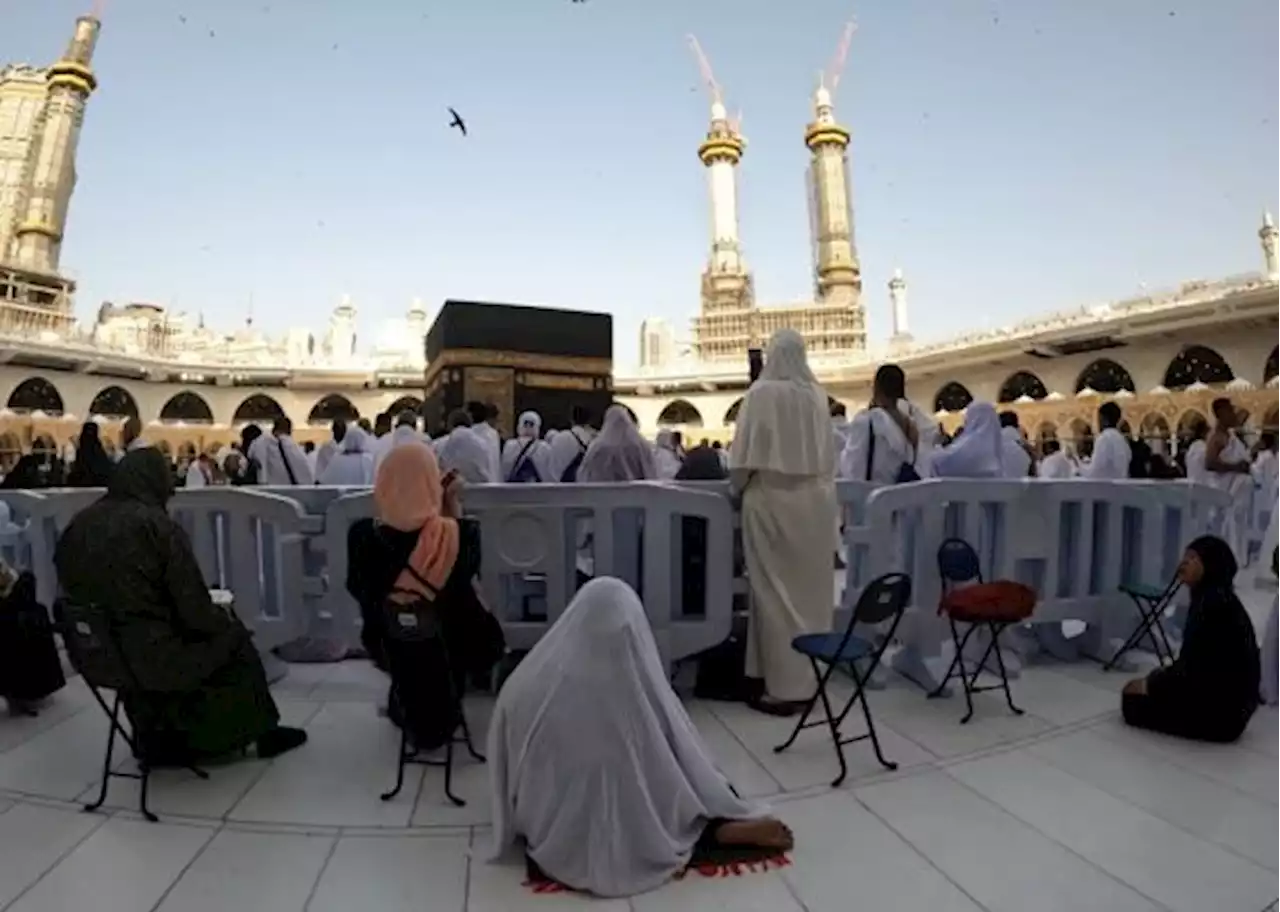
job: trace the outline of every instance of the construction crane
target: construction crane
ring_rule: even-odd
[[[845,66],[852,39],[857,29],[856,21],[851,20],[845,24],[836,52],[822,78],[822,85],[834,96]]]
[[[691,34],[686,37],[697,60],[702,77],[711,95],[713,103],[721,104],[723,100],[721,89],[714,76],[711,66],[696,37]]]

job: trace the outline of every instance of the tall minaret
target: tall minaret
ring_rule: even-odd
[[[91,68],[92,56],[100,28],[100,21],[95,16],[82,16],[77,20],[74,34],[63,57],[47,70],[48,95],[45,104],[43,122],[36,138],[24,213],[15,232],[15,259],[19,265],[35,272],[56,276],[69,204],[76,180],[75,158],[87,100],[96,87],[97,79]]]
[[[1266,211],[1263,218],[1263,223],[1258,233],[1263,249],[1266,274],[1270,279],[1280,277],[1280,260],[1277,253],[1277,240],[1279,233],[1271,213]]]
[[[834,116],[832,95],[837,86],[854,28],[852,22],[846,28],[832,66],[820,79],[813,101],[814,120],[806,126],[805,143],[811,152],[810,181],[812,201],[817,296],[819,304],[852,309],[858,316],[854,347],[865,348],[865,336],[861,300],[861,273],[854,240],[846,150],[850,141],[850,132],[838,123]]]
[[[696,39],[690,36],[690,42],[712,97],[709,130],[698,148],[698,156],[708,173],[711,213],[711,249],[708,263],[702,277],[702,315],[749,309],[753,304],[752,284],[741,253],[737,209],[737,168],[746,146],[737,122],[728,117],[720,88]],[[708,333],[716,333],[708,323]]]
[[[891,305],[892,323],[892,335],[890,341],[891,346],[898,349],[907,347],[913,340],[909,329],[907,303],[907,285],[901,269],[897,267],[888,283],[889,296]]]

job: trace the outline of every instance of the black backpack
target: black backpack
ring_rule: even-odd
[[[576,482],[579,469],[582,462],[587,451],[587,446],[576,433],[569,432],[579,446],[579,450],[562,474],[560,480],[563,483],[571,483]]]
[[[531,438],[521,449],[512,468],[511,475],[505,480],[509,483],[537,483],[542,481],[536,466],[528,455],[529,451],[538,441]]]

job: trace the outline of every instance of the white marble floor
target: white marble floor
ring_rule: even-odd
[[[1117,721],[1117,693],[1125,677],[1088,666],[1030,668],[1013,686],[1027,716],[1011,718],[998,695],[980,696],[978,715],[960,727],[961,699],[931,701],[901,680],[870,696],[887,756],[902,767],[886,776],[863,743],[849,746],[851,777],[833,792],[834,756],[821,731],[810,732],[783,756],[771,752],[789,726],[736,705],[697,703],[690,712],[722,766],[743,793],[769,801],[798,836],[793,866],[776,872],[710,880],[697,875],[627,902],[532,894],[521,885],[523,870],[486,863],[488,807],[485,767],[465,761],[455,787],[470,804],[459,810],[445,804],[438,770],[412,770],[401,798],[384,804],[377,795],[391,783],[396,735],[376,711],[386,683],[364,662],[328,666],[295,666],[275,690],[287,721],[308,728],[310,745],[273,762],[250,762],[214,769],[208,782],[177,773],[156,774],[152,803],[162,822],[148,825],[136,815],[133,783],[115,781],[106,814],[83,814],[78,803],[95,790],[106,721],[78,679],[36,720],[0,718],[0,909],[9,912],[352,912],[506,912],[587,908],[656,912],[718,908],[738,912],[847,912],[852,909],[918,912],[1154,912],[1260,912],[1277,899],[1277,713],[1261,710],[1241,744],[1225,747],[1195,745],[1127,730]],[[483,732],[489,705],[480,699],[469,704],[474,727]]]

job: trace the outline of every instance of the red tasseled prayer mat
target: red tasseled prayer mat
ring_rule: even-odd
[[[787,854],[778,850],[736,846],[724,847],[717,846],[707,848],[699,847],[687,867],[673,878],[680,881],[692,871],[704,877],[720,877],[741,876],[751,873],[761,873],[790,866],[791,860]],[[527,878],[523,885],[538,894],[577,892],[549,877],[531,860],[527,859]]]

